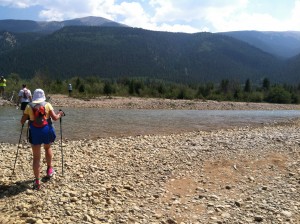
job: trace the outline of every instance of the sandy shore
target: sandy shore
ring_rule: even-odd
[[[11,174],[18,146],[14,144],[2,143],[0,147],[0,223],[171,223],[300,223],[300,119],[287,123],[257,127],[244,127],[226,130],[192,132],[168,135],[159,135],[113,138],[103,138],[95,140],[64,141],[62,147],[57,141],[53,146],[55,154],[54,160],[57,173],[51,181],[45,183],[40,191],[31,190],[32,174],[31,165],[32,157],[29,144],[20,145],[15,175]],[[123,98],[80,101],[61,96],[52,97],[53,104],[57,107],[74,106],[128,108],[149,104],[142,109],[163,108],[187,108],[189,104],[194,108],[203,108],[209,104],[208,108],[230,108],[231,103],[205,102],[176,101],[174,107],[174,101],[162,100],[164,102],[148,103],[154,99]],[[298,105],[281,105],[234,103],[233,108],[250,108],[279,109],[298,109]],[[64,177],[61,170],[61,148],[64,153]],[[41,172],[45,173],[45,164],[43,163]]]

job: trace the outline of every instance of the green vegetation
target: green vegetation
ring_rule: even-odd
[[[229,101],[258,102],[265,102],[287,104],[298,104],[300,101],[300,84],[296,86],[291,85],[271,84],[270,80],[266,78],[261,82],[261,85],[253,85],[250,79],[246,80],[245,84],[240,84],[235,81],[225,79],[218,83],[202,83],[186,84],[170,82],[160,80],[145,78],[139,78],[101,79],[95,76],[91,76],[84,78],[76,77],[66,80],[51,80],[40,74],[36,74],[34,78],[30,80],[22,80],[18,74],[10,74],[7,78],[7,85],[6,92],[11,95],[12,92],[18,93],[23,83],[26,83],[28,87],[32,92],[37,88],[41,88],[45,90],[46,94],[68,94],[68,84],[71,83],[73,87],[73,97],[80,98],[92,98],[100,96],[126,96],[147,97],[177,99],[199,99],[206,100]]]

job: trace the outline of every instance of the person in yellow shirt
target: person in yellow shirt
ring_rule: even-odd
[[[0,96],[2,96],[3,97],[5,92],[6,82],[6,80],[3,75],[2,77],[1,75],[0,80]]]
[[[33,170],[35,178],[33,185],[33,189],[39,190],[41,185],[40,178],[40,167],[41,149],[41,145],[44,145],[47,167],[46,176],[49,178],[54,175],[55,172],[52,165],[53,151],[52,153],[51,145],[54,141],[56,137],[54,126],[52,124],[52,120],[56,121],[62,117],[63,113],[62,111],[55,113],[53,108],[51,104],[45,101],[46,99],[43,89],[36,89],[33,94],[32,102],[27,104],[23,115],[21,119],[22,126],[29,118],[30,130],[29,141],[32,145],[33,159]]]

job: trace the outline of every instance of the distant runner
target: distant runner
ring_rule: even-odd
[[[72,94],[72,84],[69,84],[68,86],[69,96],[73,95]]]
[[[3,75],[2,77],[1,75],[0,80],[0,96],[3,97],[5,92],[6,82],[6,80]]]
[[[23,83],[22,88],[19,92],[18,97],[19,95],[19,103],[21,103],[21,109],[23,112],[24,114],[24,111],[28,103],[32,101],[32,95],[30,90],[28,89],[27,88],[25,83],[24,85]]]

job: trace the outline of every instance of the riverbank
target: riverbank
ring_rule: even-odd
[[[15,175],[11,176],[17,145],[4,143],[0,145],[0,223],[300,223],[300,120],[291,122],[252,128],[246,127],[224,130],[205,131],[166,135],[158,135],[115,138],[102,138],[97,140],[63,141],[64,161],[64,176],[61,176],[61,158],[59,141],[54,146],[54,160],[57,173],[53,180],[44,184],[40,191],[30,190],[32,178],[30,146],[25,145],[20,148]],[[43,174],[46,168],[43,162],[42,168]]]
[[[54,106],[59,107],[63,107],[106,108],[131,109],[176,109],[199,110],[300,110],[300,105],[292,104],[280,104],[260,103],[238,102],[226,102],[195,100],[174,100],[170,99],[150,98],[128,97],[99,97],[91,99],[81,99],[73,98],[63,95],[50,95],[50,101]]]
[[[88,108],[103,108],[126,109],[175,109],[198,110],[300,110],[300,104],[281,104],[261,103],[239,102],[213,101],[209,100],[205,101],[201,100],[178,100],[155,98],[124,97],[100,97],[89,99],[81,99],[65,96],[67,95],[54,94],[56,95],[49,95],[50,101],[54,107],[65,107]],[[10,105],[13,106],[11,102],[0,99],[0,106]]]

